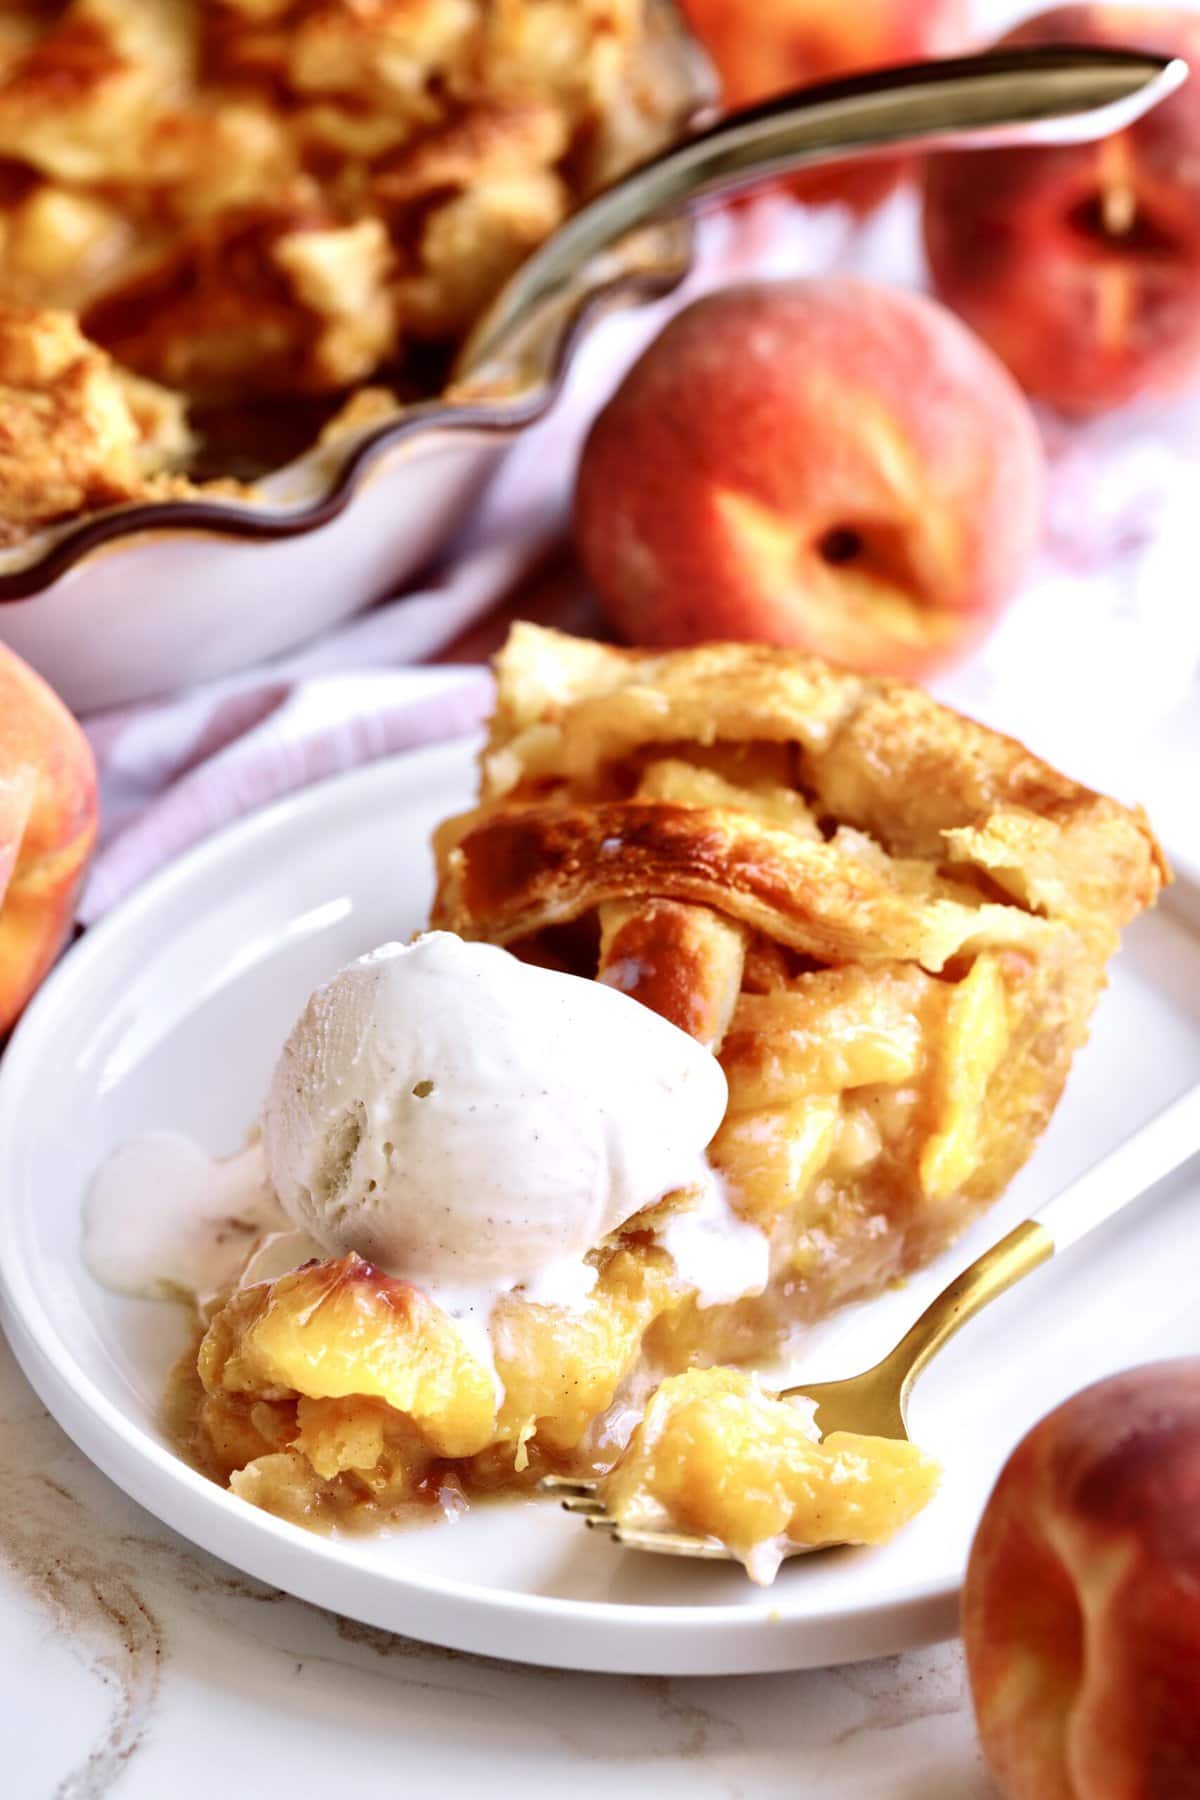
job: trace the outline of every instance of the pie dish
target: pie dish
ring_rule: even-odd
[[[515,260],[597,183],[685,133],[711,98],[712,79],[668,0],[419,0],[79,0],[57,7],[21,0],[0,18],[0,639],[34,665],[76,712],[108,708],[219,677],[290,649],[404,585],[442,549],[517,436],[552,406],[595,293],[588,289],[548,332],[540,377],[485,396],[443,384],[456,343]],[[606,300],[646,301],[675,287],[692,265],[691,227],[679,220],[639,233],[612,256],[597,286]]]
[[[52,10],[23,0],[0,19],[0,228],[0,298],[16,305],[0,355],[0,379],[14,430],[0,473],[10,484],[8,547],[0,546],[0,633],[79,711],[111,706],[221,675],[292,647],[409,581],[443,546],[515,435],[543,416],[557,395],[582,328],[599,307],[667,294],[692,268],[688,218],[667,212],[794,164],[951,135],[1051,142],[1117,128],[1183,79],[1183,65],[1128,53],[1062,50],[991,55],[849,79],[693,130],[713,93],[710,75],[669,0],[569,5],[560,0],[254,0],[76,0]],[[459,323],[516,254],[519,266],[467,336],[451,387],[438,390]],[[583,205],[528,258],[518,257],[567,198],[630,161],[637,166]],[[317,447],[278,466],[281,456],[323,424]],[[383,385],[347,388],[375,355]],[[77,299],[93,343],[62,306]],[[199,411],[185,419],[179,394],[190,387]]]
[[[24,479],[0,456],[0,543],[116,502],[202,496],[215,476],[229,495],[308,448],[379,424],[405,403],[443,392],[455,348],[508,276],[582,198],[674,134],[690,97],[648,0],[374,0],[366,7],[340,0],[74,0],[62,7],[21,0],[5,9],[0,40],[0,326],[4,419],[39,466],[39,481]]]
[[[1013,742],[959,717],[905,684],[863,678],[788,652],[734,644],[651,657],[517,625],[497,665],[498,696],[475,808],[438,830],[435,927],[616,988],[666,1017],[721,1059],[729,1106],[708,1153],[739,1223],[764,1235],[770,1271],[759,1291],[716,1305],[681,1279],[662,1230],[695,1196],[673,1192],[592,1248],[593,1291],[575,1308],[537,1303],[518,1287],[499,1300],[489,1322],[498,1393],[487,1367],[428,1293],[348,1253],[240,1287],[216,1306],[174,1383],[173,1418],[190,1455],[214,1478],[265,1509],[308,1524],[365,1525],[499,1491],[526,1491],[544,1471],[600,1471],[612,1464],[656,1381],[700,1365],[768,1357],[847,1301],[876,1294],[926,1263],[1004,1190],[1049,1121],[1125,923],[1153,901],[1167,870],[1145,818],[1061,776]]]

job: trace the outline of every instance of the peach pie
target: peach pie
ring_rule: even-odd
[[[694,102],[681,36],[653,0],[5,0],[0,9],[0,330],[7,342],[30,336],[20,406],[41,416],[17,447],[42,462],[44,499],[36,506],[0,415],[0,544],[54,521],[118,501],[173,497],[215,477],[252,478],[311,445],[323,429],[352,429],[442,388],[454,350],[505,279],[586,194],[672,137]],[[53,369],[36,352],[47,337],[61,344]]]
[[[738,1373],[700,1379],[703,1369],[780,1353],[830,1310],[878,1292],[928,1261],[1004,1190],[1049,1121],[1125,924],[1153,901],[1167,870],[1144,818],[1060,775],[1022,748],[899,682],[861,677],[789,651],[729,644],[651,656],[517,625],[497,663],[498,694],[474,808],[440,827],[428,968],[468,953],[534,998],[595,995],[597,1029],[652,1014],[698,1108],[688,1115],[699,1159],[664,1192],[656,1174],[590,1225],[577,1292],[548,1293],[531,1278],[510,1279],[470,1330],[391,1238],[376,1261],[369,1238],[276,1276],[245,1280],[217,1301],[179,1391],[189,1450],[213,1476],[259,1506],[312,1523],[377,1521],[498,1489],[526,1488],[545,1472],[602,1473],[616,1461],[655,1386],[669,1377],[642,1436],[630,1504],[649,1493],[678,1516],[679,1444],[689,1435],[700,1447],[685,1477],[698,1495],[706,1469],[750,1469],[773,1445],[772,1487],[748,1512],[736,1481],[715,1497],[720,1531],[740,1546],[788,1528],[829,1473],[844,1486],[837,1530],[878,1538],[905,1512],[872,1504],[861,1444],[820,1446]],[[375,1125],[358,1101],[338,1115],[332,1164],[287,1163],[303,1207],[345,1220],[352,1172]],[[357,966],[353,1019],[362,1027],[403,949]],[[547,1037],[547,1085],[527,1101],[553,1141],[552,1082],[569,1098],[579,1087]],[[391,1126],[359,1194],[365,1231],[394,1159]],[[439,1100],[416,1062],[399,1076],[407,1118]],[[646,1038],[646,1065],[631,1063],[619,1106],[636,1106],[660,1043]],[[284,1060],[283,1106],[308,1105],[304,1059]],[[929,1491],[929,1470],[905,1445],[910,1511]],[[476,1224],[503,1263],[507,1225],[489,1207]],[[659,1100],[664,1143],[679,1123],[670,1094]]]

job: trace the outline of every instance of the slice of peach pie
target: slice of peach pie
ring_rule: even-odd
[[[683,1471],[660,1431],[656,1504],[700,1488],[704,1468],[746,1464],[763,1398],[740,1378],[704,1387],[698,1370],[775,1354],[831,1309],[879,1291],[929,1260],[1005,1188],[1034,1146],[1057,1101],[1125,923],[1152,902],[1167,871],[1145,818],[1062,777],[1019,746],[897,682],[864,678],[782,650],[728,644],[650,656],[517,625],[497,663],[498,695],[475,809],[439,829],[433,926],[544,969],[603,984],[655,1011],[719,1060],[728,1095],[702,1180],[689,1179],[597,1230],[577,1292],[550,1294],[521,1279],[502,1286],[472,1329],[406,1265],[350,1249],[269,1280],[245,1281],[217,1304],[183,1390],[188,1447],[210,1474],[260,1506],[313,1524],[386,1519],[415,1504],[458,1506],[464,1494],[527,1487],[545,1471],[603,1472],[613,1464],[659,1380],[697,1371],[667,1390],[673,1419],[693,1400],[701,1462]],[[839,1480],[835,1444],[823,1460],[801,1444],[788,1414],[776,1449],[790,1470],[767,1522],[772,1535],[790,1529],[823,1469]],[[856,1448],[858,1474],[901,1482],[892,1452]],[[716,1527],[749,1552],[760,1520],[730,1516],[725,1494]],[[863,1536],[884,1536],[888,1512],[855,1497]],[[917,1452],[905,1464],[917,1505],[930,1486]]]

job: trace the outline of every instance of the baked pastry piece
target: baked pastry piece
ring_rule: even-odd
[[[171,471],[185,458],[192,444],[178,395],[130,374],[82,337],[70,313],[0,307],[0,546],[21,536],[29,529],[82,511],[156,494],[166,497],[172,489]]]
[[[518,625],[499,661],[499,692],[476,810],[442,828],[434,924],[613,982],[712,1045],[729,1077],[729,1113],[710,1153],[738,1210],[771,1234],[775,1277],[766,1299],[702,1321],[706,1351],[756,1350],[771,1313],[781,1329],[883,1286],[925,1261],[1007,1186],[1050,1119],[1124,924],[1154,899],[1166,868],[1144,818],[1060,775],[1012,741],[963,718],[904,683],[865,678],[783,650],[729,644],[664,655],[624,651]]]
[[[693,1192],[672,1195],[595,1247],[596,1288],[576,1310],[532,1303],[519,1288],[498,1301],[489,1328],[499,1389],[430,1299],[351,1256],[240,1290],[213,1318],[201,1351],[190,1444],[207,1468],[252,1500],[306,1518],[386,1512],[411,1500],[529,1481],[543,1469],[610,1465],[654,1380],[697,1364],[764,1356],[833,1308],[878,1291],[928,1260],[1005,1188],[1046,1125],[1080,1044],[1122,926],[1154,898],[1167,870],[1144,818],[1058,774],[1015,743],[961,717],[902,683],[861,677],[798,654],[756,646],[716,645],[664,655],[621,650],[518,624],[497,663],[498,694],[476,807],[438,832],[434,926],[507,947],[516,956],[610,983],[671,1019],[719,1056],[730,1087],[727,1115],[708,1152],[735,1213],[766,1236],[770,1273],[765,1288],[714,1304],[680,1277],[661,1226],[696,1203]]]

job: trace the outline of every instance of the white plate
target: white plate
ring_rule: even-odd
[[[351,956],[422,924],[430,891],[429,829],[471,793],[470,753],[460,746],[397,758],[315,788],[216,838],[171,867],[81,942],[35,1002],[0,1067],[0,1316],[28,1376],[66,1431],[118,1484],[183,1535],[263,1580],[377,1626],[477,1652],[578,1669],[683,1674],[792,1669],[884,1653],[950,1632],[970,1534],[1000,1462],[1027,1426],[1057,1400],[1098,1375],[1138,1361],[1200,1348],[1195,1292],[1200,1240],[1197,1173],[1185,1174],[995,1305],[923,1379],[913,1410],[914,1435],[947,1464],[936,1502],[891,1547],[796,1560],[764,1594],[730,1565],[684,1564],[621,1552],[544,1502],[482,1507],[462,1521],[355,1542],[321,1539],[255,1510],[206,1481],[173,1456],[156,1422],[163,1377],[184,1329],[174,1308],[114,1298],[91,1282],[79,1259],[80,1203],[91,1172],[110,1148],[146,1126],[179,1128],[218,1152],[236,1148],[253,1116],[281,1039],[310,988]],[[1162,909],[1134,929],[1063,1107],[1031,1167],[969,1241],[904,1290],[842,1316],[813,1337],[805,1373],[815,1378],[861,1367],[888,1343],[952,1271],[1200,1073],[1200,915]]]

